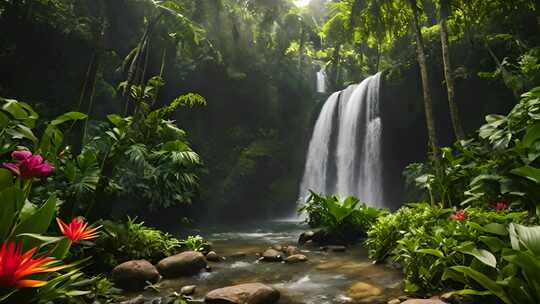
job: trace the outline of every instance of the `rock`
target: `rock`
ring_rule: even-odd
[[[337,245],[328,245],[330,246],[325,246],[324,249],[325,251],[340,252],[345,252],[347,248],[345,247],[347,246]]]
[[[184,295],[193,295],[191,294],[195,293],[196,287],[195,285],[186,285],[188,286],[183,286],[180,291],[181,294]]]
[[[221,261],[221,259],[218,254],[214,251],[211,251],[206,254],[206,260],[209,261],[213,262],[217,262]]]
[[[230,255],[232,256],[229,257],[237,259],[244,258],[248,255],[247,254],[246,252],[236,252]]]
[[[403,304],[444,304],[446,303],[438,299],[410,299],[401,303]]]
[[[356,301],[374,297],[382,294],[382,289],[373,285],[364,282],[360,282],[351,286],[348,291],[347,295],[351,298]]]
[[[205,258],[203,254],[199,252],[192,251],[188,251],[172,256],[168,257],[162,260],[157,264],[157,268],[162,276],[168,278],[182,276],[187,276],[196,274],[207,266]]]
[[[206,272],[212,272],[213,270],[213,269],[210,265],[206,265],[204,268]]]
[[[244,284],[227,287],[211,291],[205,296],[205,304],[274,304],[279,300],[280,296],[279,292],[275,289],[269,286],[259,283],[247,283],[249,284]]]
[[[272,249],[273,249],[277,251],[282,251],[283,253],[283,246],[278,244],[274,244],[272,247]]]
[[[119,303],[120,304],[144,304],[145,302],[145,298],[141,295],[140,295],[136,297]]]
[[[442,294],[440,297],[441,300],[445,302],[451,303],[460,302],[461,298],[460,296],[455,294],[451,292],[449,292]]]
[[[158,270],[149,262],[145,260],[133,260],[120,264],[113,269],[112,276],[113,282],[119,287],[126,290],[135,291],[144,289],[148,282],[157,283],[160,277]]]
[[[288,246],[284,248],[284,252],[289,256],[295,255],[300,253],[300,252],[296,246]]]
[[[291,264],[296,263],[305,262],[309,259],[304,255],[300,254],[295,254],[297,255],[292,255],[286,258],[285,261],[287,263]]]
[[[272,262],[277,262],[281,261],[283,257],[281,252],[278,251],[273,249],[268,249],[263,253],[262,258],[263,261]]]
[[[299,236],[298,244],[302,245],[306,243],[308,241],[313,239],[313,236],[316,234],[312,231],[307,231],[303,233]]]
[[[389,301],[388,300],[387,304],[399,304],[402,302],[398,299],[393,299]]]

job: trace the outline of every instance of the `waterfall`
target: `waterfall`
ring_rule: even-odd
[[[379,110],[379,93],[381,78],[381,72],[367,78],[359,84],[350,86],[344,90],[331,95],[325,103],[317,121],[311,138],[307,155],[305,170],[300,189],[300,196],[304,196],[309,189],[319,193],[330,194],[336,193],[342,196],[354,196],[377,207],[383,207],[382,170],[381,145],[382,125]]]
[[[321,69],[321,70],[317,72],[317,93],[326,93],[326,73],[324,68]]]

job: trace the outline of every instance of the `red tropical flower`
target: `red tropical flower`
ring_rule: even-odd
[[[16,150],[18,151],[13,151],[11,155],[15,163],[4,163],[3,167],[9,170],[14,174],[21,177],[23,179],[30,179],[32,178],[46,176],[50,174],[55,170],[54,166],[43,160],[43,157],[39,155],[33,155],[30,151],[24,150]]]
[[[31,275],[41,273],[54,272],[67,267],[66,265],[50,267],[58,261],[50,257],[44,256],[35,258],[33,257],[37,250],[37,247],[23,253],[21,244],[17,245],[12,242],[8,242],[3,244],[0,250],[0,287],[15,287],[19,288],[32,287],[39,287],[48,283],[45,281],[26,279],[25,278]]]
[[[502,211],[508,209],[508,203],[505,201],[499,201],[495,203],[494,204],[493,206],[494,208],[495,209],[499,211]]]
[[[60,219],[56,218],[59,227],[62,233],[67,237],[73,242],[76,242],[80,240],[87,240],[92,239],[98,237],[99,233],[97,231],[101,226],[93,228],[88,227],[88,223],[81,218],[74,218],[68,225]]]
[[[451,218],[454,220],[460,221],[464,221],[465,219],[465,211],[463,210],[459,210],[455,212],[451,215]]]

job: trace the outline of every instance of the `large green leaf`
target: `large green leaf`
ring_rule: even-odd
[[[522,146],[528,148],[539,139],[540,139],[540,123],[537,123],[531,127],[529,127],[526,133],[521,142]]]
[[[26,233],[39,234],[44,234],[47,230],[49,226],[53,219],[56,212],[56,208],[57,200],[56,195],[51,195],[42,207],[36,210],[33,214],[28,217],[15,228],[15,235]]]
[[[13,174],[9,170],[2,168],[0,168],[0,191],[4,189],[13,185]]]
[[[510,299],[506,293],[503,288],[494,281],[482,273],[471,268],[472,267],[460,266],[454,266],[450,268],[464,274],[469,277],[475,281],[483,287],[488,290],[500,299],[507,304],[515,304]]]
[[[530,166],[525,166],[511,170],[511,173],[525,178],[540,184],[540,169],[535,168]]]
[[[496,258],[492,253],[488,251],[483,249],[473,248],[461,248],[459,251],[465,254],[467,254],[473,256],[486,265],[487,265],[491,267],[496,268],[497,262]]]
[[[38,142],[38,138],[36,137],[31,129],[24,125],[20,124],[15,128],[6,130],[8,131],[5,131],[15,139],[28,139],[32,141],[33,143],[37,143]]]
[[[88,115],[78,112],[68,112],[59,116],[53,120],[52,120],[50,124],[56,126],[68,121],[81,120],[85,119],[89,116]]]
[[[435,249],[420,249],[416,250],[416,252],[424,254],[427,254],[435,256],[440,258],[444,258],[445,257],[443,252],[439,250]]]
[[[536,256],[540,257],[540,226],[530,227],[525,226],[511,223],[509,228],[512,240],[513,240],[514,247],[519,247],[513,249],[519,250],[521,245],[522,245],[527,249],[533,252]],[[515,246],[516,242],[518,242],[520,246]]]
[[[0,192],[0,240],[5,240],[9,235],[11,231],[13,226],[16,222],[17,218],[16,218],[22,208],[25,199],[22,190],[16,187],[9,187]]]

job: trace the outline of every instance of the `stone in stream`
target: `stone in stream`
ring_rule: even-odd
[[[268,262],[278,262],[282,261],[283,257],[283,254],[280,252],[274,249],[269,249],[265,251],[262,256],[262,260]]]
[[[140,295],[136,297],[119,303],[120,304],[144,304],[146,300],[145,299],[142,295]]]
[[[158,270],[149,262],[145,260],[133,260],[121,264],[115,267],[112,272],[112,278],[114,283],[119,287],[123,289],[133,291],[142,290],[147,284],[147,282],[154,283],[158,282],[160,277]]]
[[[302,245],[306,243],[307,241],[312,240],[315,234],[315,232],[311,231],[305,231],[307,232],[303,232],[299,237],[298,244]]]
[[[218,254],[214,251],[211,251],[206,254],[206,260],[209,261],[213,262],[217,262],[221,261],[221,259]]]
[[[291,264],[296,263],[305,262],[309,259],[304,255],[300,254],[296,254],[290,256],[285,259],[285,262]]]
[[[274,244],[272,247],[272,249],[273,249],[277,251],[282,251],[283,253],[283,246],[278,244]]]
[[[277,290],[269,286],[259,283],[249,283],[247,284],[242,284],[218,289],[211,291],[205,296],[205,304],[274,304],[279,300],[280,294]]]
[[[187,251],[179,254],[168,257],[162,260],[157,264],[157,268],[159,272],[163,277],[168,278],[183,276],[188,276],[196,274],[207,266],[205,257],[202,253],[193,251]]]
[[[297,247],[295,246],[288,246],[284,248],[284,252],[289,256],[295,255],[300,253],[299,252],[299,251]]]
[[[400,304],[401,302],[401,300],[399,299],[393,299],[389,301],[388,300],[387,304]]]
[[[382,289],[373,285],[363,282],[358,282],[350,287],[347,293],[347,295],[355,301],[367,301],[382,294]]]
[[[183,295],[190,295],[194,294],[196,290],[196,286],[194,285],[186,285],[188,286],[184,286],[180,289],[180,293]]]

